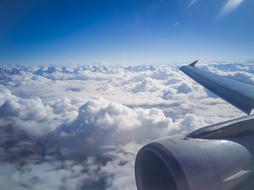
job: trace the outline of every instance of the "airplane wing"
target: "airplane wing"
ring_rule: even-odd
[[[195,66],[198,61],[195,61],[189,65],[180,67],[180,70],[200,84],[212,92],[231,104],[247,114],[250,114],[252,109],[254,108],[254,86],[235,80],[224,77],[218,75],[197,67]]]

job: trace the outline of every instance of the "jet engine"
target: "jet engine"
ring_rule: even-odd
[[[254,119],[252,115],[245,117],[206,127],[195,131],[185,136],[176,136],[156,141],[146,145],[140,150],[136,158],[135,169],[136,184],[139,190],[219,190],[244,189],[244,185],[248,184],[252,181],[253,167],[253,151],[253,129]]]

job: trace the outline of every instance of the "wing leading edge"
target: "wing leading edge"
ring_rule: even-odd
[[[224,77],[218,75],[199,68],[196,68],[195,65],[198,62],[196,61],[189,65],[180,67],[180,70],[200,84],[212,92],[231,104],[249,115],[251,111],[254,107],[254,86],[235,80]]]

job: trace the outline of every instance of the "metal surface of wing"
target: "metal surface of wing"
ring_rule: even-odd
[[[183,66],[179,69],[181,70],[187,75],[206,88],[223,99],[247,114],[250,114],[251,111],[254,107],[254,86],[235,80],[220,76],[216,74],[210,72],[203,69],[197,68],[196,67],[192,65],[187,65],[189,66]]]

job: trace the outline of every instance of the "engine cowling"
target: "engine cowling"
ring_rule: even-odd
[[[177,136],[157,141],[144,146],[139,152],[136,159],[135,168],[135,174],[138,190],[227,190],[236,188],[251,177],[253,169],[253,149],[252,151],[253,138],[248,136],[231,138],[222,140],[218,139],[207,139],[187,138],[183,136]]]

